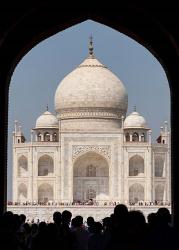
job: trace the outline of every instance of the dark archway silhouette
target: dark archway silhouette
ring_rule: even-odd
[[[8,113],[8,88],[12,74],[17,64],[26,53],[34,46],[43,40],[58,32],[88,19],[104,24],[116,30],[125,34],[134,39],[148,49],[158,60],[162,65],[167,75],[170,86],[171,94],[171,127],[172,135],[171,142],[172,156],[171,160],[172,176],[171,180],[172,186],[172,211],[175,225],[179,226],[179,198],[178,193],[179,187],[178,178],[179,178],[177,141],[179,141],[178,120],[176,115],[178,111],[178,88],[179,76],[178,72],[179,64],[179,40],[178,42],[179,33],[178,29],[179,21],[177,15],[176,7],[172,5],[169,6],[162,2],[162,6],[151,6],[135,3],[135,6],[127,1],[120,3],[120,8],[115,8],[115,4],[111,2],[109,8],[99,9],[93,5],[82,8],[83,6],[75,3],[75,8],[69,9],[68,3],[64,3],[66,7],[59,6],[51,1],[48,0],[42,3],[40,2],[31,1],[22,6],[21,3],[13,2],[13,6],[8,2],[6,7],[1,6],[0,15],[0,67],[1,71],[0,78],[0,129],[1,127],[0,139],[1,143],[0,148],[0,160],[1,164],[0,173],[0,215],[6,210],[7,154],[7,135]],[[175,137],[175,141],[173,141],[173,134]]]

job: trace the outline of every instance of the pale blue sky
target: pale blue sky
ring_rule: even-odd
[[[54,109],[54,95],[59,82],[70,72],[83,61],[88,54],[88,47],[89,37],[92,33],[94,44],[94,52],[97,58],[119,77],[124,84],[128,93],[128,110],[127,114],[131,113],[135,104],[138,112],[145,117],[148,125],[152,130],[153,142],[157,138],[160,132],[160,128],[163,124],[165,120],[169,121],[170,117],[170,94],[168,82],[165,72],[155,57],[145,48],[130,38],[108,27],[89,20],[74,26],[47,39],[36,46],[26,55],[25,55],[17,66],[12,77],[9,92],[9,110],[8,165],[8,199],[11,199],[12,161],[12,136],[14,120],[20,120],[23,131],[28,141],[30,137],[30,131],[35,125],[36,120],[46,109],[47,103],[49,107],[49,111],[55,114]]]

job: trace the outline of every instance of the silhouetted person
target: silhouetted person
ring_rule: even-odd
[[[103,231],[102,235],[103,239],[102,244],[103,245],[102,249],[106,249],[109,244],[111,240],[112,232],[111,233],[112,222],[112,218],[110,217],[106,217],[102,220],[103,224]]]
[[[5,212],[3,216],[0,217],[0,243],[1,249],[16,250],[20,249],[19,248],[16,232],[16,231],[18,228],[20,223],[17,223],[17,219],[15,219],[14,215],[12,212],[8,211],[9,212]]]
[[[128,215],[128,225],[127,234],[126,249],[133,250],[145,250],[146,248],[146,240],[147,228],[145,218],[142,212],[140,211],[130,211]]]
[[[57,234],[60,238],[61,231],[61,228],[62,216],[60,212],[58,211],[57,211],[53,213],[53,220],[55,225],[57,229]]]
[[[88,229],[87,227],[89,233],[92,233],[94,228],[94,223],[95,221],[93,217],[91,216],[90,215],[87,219],[87,225]]]
[[[83,217],[81,216],[76,216],[73,222],[73,232],[75,241],[74,244],[73,248],[77,250],[86,250],[87,248],[88,240],[89,236],[89,232],[86,229],[83,224]]]
[[[46,238],[48,237],[47,232],[47,224],[44,222],[40,222],[39,224],[39,228],[38,233],[34,238],[32,242],[32,250],[46,250],[47,242],[48,239]]]
[[[62,217],[60,218],[62,218],[61,229],[61,237],[60,239],[61,249],[66,250],[71,250],[74,243],[74,237],[70,228],[71,227],[69,227],[72,215],[72,213],[70,211],[66,210],[65,209],[62,213]]]
[[[114,250],[112,249],[116,249],[116,246],[121,246],[121,250],[122,249],[126,246],[127,238],[128,220],[128,208],[123,204],[119,204],[114,208],[114,212],[111,216],[112,221],[111,226],[111,239],[107,247],[107,249]]]
[[[171,216],[169,210],[166,208],[159,208],[156,214],[156,222],[153,227],[152,230],[149,230],[148,235],[148,241],[147,243],[148,247],[147,249],[157,250],[158,249],[166,250],[171,249],[171,250],[176,249],[178,249],[178,236],[176,232],[170,223],[171,223]]]

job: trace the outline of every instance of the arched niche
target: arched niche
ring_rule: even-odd
[[[132,135],[132,141],[135,142],[139,142],[139,134],[136,132],[135,131]]]
[[[104,157],[97,153],[93,152],[88,152],[77,158],[74,163],[73,170],[73,199],[76,201],[86,201],[91,198],[97,200],[108,200],[109,196],[109,166],[107,161]]]
[[[38,161],[38,176],[48,176],[53,174],[54,172],[54,162],[52,157],[46,154],[42,156],[41,156]]]
[[[164,185],[162,184],[158,184],[157,186],[156,184],[155,191],[155,201],[159,201],[160,202],[164,200]]]
[[[144,173],[144,160],[141,156],[137,155],[132,156],[129,160],[129,176],[136,176],[143,175]]]
[[[37,135],[37,141],[40,142],[42,141],[42,135],[43,134],[39,133]]]
[[[161,156],[156,156],[155,159],[155,177],[163,177],[164,175],[164,158]]]
[[[44,135],[44,141],[46,142],[50,141],[50,133],[49,132],[45,132]]]
[[[129,142],[130,140],[130,134],[128,133],[125,134],[126,142]]]
[[[26,157],[23,155],[19,157],[18,160],[18,177],[27,177],[28,175],[28,162],[27,157]]]
[[[137,183],[133,184],[131,187],[130,185],[129,192],[129,202],[132,203],[136,203],[140,201],[144,201],[144,187],[140,184]]]
[[[38,202],[42,202],[45,203],[49,201],[53,201],[54,199],[54,193],[53,186],[47,183],[45,183],[41,184],[38,188]]]
[[[18,187],[18,201],[21,202],[26,202],[27,200],[27,186],[23,183],[21,183]]]

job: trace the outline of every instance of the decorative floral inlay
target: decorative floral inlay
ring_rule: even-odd
[[[104,156],[108,159],[112,158],[111,157],[111,150],[109,145],[74,145],[72,151],[72,156],[74,161],[79,155],[80,155],[87,152],[91,151],[102,154]]]

